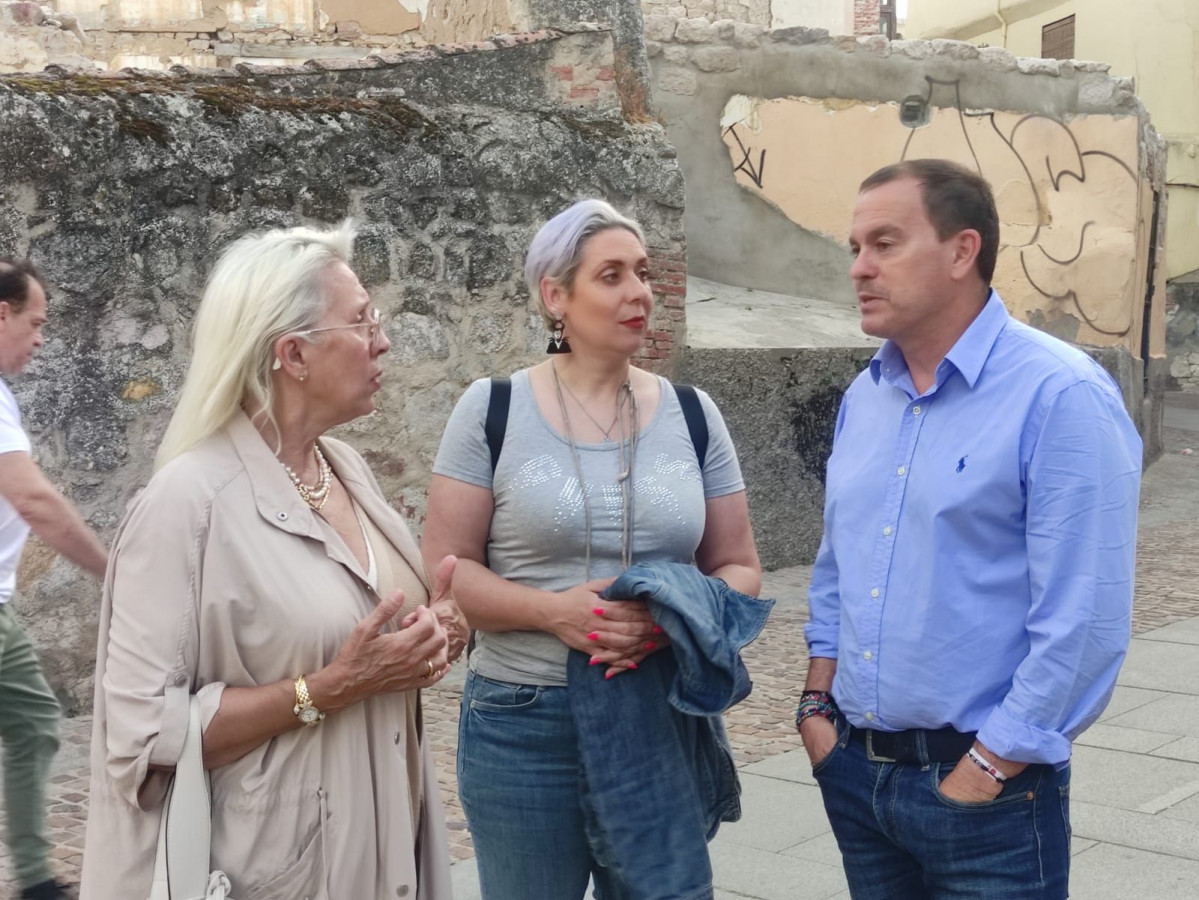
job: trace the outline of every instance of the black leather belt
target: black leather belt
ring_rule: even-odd
[[[886,732],[850,726],[852,740],[864,744],[871,760],[905,763],[922,763],[926,760],[939,763],[957,762],[975,742],[976,733],[962,733],[950,728],[935,730],[912,729],[898,732]],[[922,742],[925,750],[923,755],[920,749]]]

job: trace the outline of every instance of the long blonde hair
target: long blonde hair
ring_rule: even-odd
[[[195,317],[191,363],[177,404],[157,454],[156,468],[160,468],[225,427],[244,403],[255,406],[274,422],[271,372],[274,342],[285,334],[317,326],[329,304],[323,285],[323,271],[334,262],[350,263],[355,229],[348,218],[339,227],[325,231],[307,228],[277,229],[241,237],[225,249],[211,274]]]

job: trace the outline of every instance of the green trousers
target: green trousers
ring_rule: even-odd
[[[49,864],[50,844],[45,835],[45,790],[51,761],[58,750],[60,707],[45,678],[33,647],[8,605],[0,603],[0,739],[3,743],[3,770],[8,844],[15,877],[21,889],[49,880],[52,876]]]

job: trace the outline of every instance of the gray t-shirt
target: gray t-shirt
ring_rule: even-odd
[[[484,426],[491,390],[490,378],[476,381],[462,395],[447,424],[433,471],[437,474],[493,490],[494,507],[487,550],[490,569],[507,580],[543,590],[560,591],[585,582],[586,539],[584,501],[591,505],[591,577],[596,580],[621,574],[622,503],[617,477],[620,458],[617,443],[576,443],[586,489],[581,492],[568,441],[546,422],[533,396],[527,369],[513,375],[511,401],[504,444],[493,478]],[[709,443],[702,475],[677,396],[666,379],[659,377],[661,397],[653,420],[642,424],[634,465],[632,562],[691,562],[705,527],[705,500],[745,489],[736,454],[721,413],[707,394],[697,390],[709,429]],[[470,667],[485,677],[522,684],[565,685],[568,647],[552,634],[532,631],[479,632]]]

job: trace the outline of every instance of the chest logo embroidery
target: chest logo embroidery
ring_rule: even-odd
[[[966,466],[966,461],[969,456],[964,456],[959,459],[956,468],[956,472],[961,473]]]

